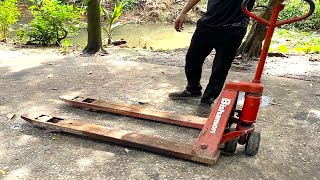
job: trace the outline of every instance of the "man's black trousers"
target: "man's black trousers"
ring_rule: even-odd
[[[201,92],[202,86],[201,87],[200,82],[202,72],[202,68],[205,58],[211,53],[214,48],[216,52],[212,67],[212,71],[209,82],[204,92],[203,96],[201,100],[202,103],[212,104],[214,100],[218,97],[222,89],[232,63],[236,55],[237,50],[239,47],[246,32],[246,27],[240,27],[216,28],[209,27],[203,24],[199,21],[196,29],[191,41],[191,43],[186,56],[186,62],[185,71],[188,83],[186,88],[189,92],[197,94]]]

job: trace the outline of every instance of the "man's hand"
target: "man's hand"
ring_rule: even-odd
[[[188,0],[187,4],[184,7],[181,12],[178,16],[174,22],[174,27],[176,31],[181,32],[182,29],[183,31],[183,25],[186,19],[186,14],[201,0]]]
[[[177,32],[181,32],[183,29],[183,25],[186,19],[186,14],[184,13],[180,13],[177,17],[175,21],[174,22],[174,27]]]

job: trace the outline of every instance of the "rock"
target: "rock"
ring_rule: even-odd
[[[10,120],[14,118],[16,114],[15,113],[11,113],[6,116],[8,120],[9,119]]]
[[[123,44],[118,46],[121,48],[128,48],[130,47],[126,44]]]
[[[288,56],[282,53],[273,53],[269,52],[268,55],[268,57],[286,57],[287,59]]]
[[[111,43],[115,46],[119,46],[123,44],[126,44],[127,42],[125,40],[121,39],[122,40],[114,41]]]
[[[310,57],[309,60],[309,61],[314,62],[320,62],[320,55],[314,55]]]

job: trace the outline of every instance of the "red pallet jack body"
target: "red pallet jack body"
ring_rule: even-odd
[[[245,0],[242,5],[243,12],[249,16],[268,26],[267,32],[260,58],[254,78],[252,82],[227,82],[212,111],[207,119],[188,115],[179,115],[175,113],[155,110],[150,110],[135,106],[112,103],[87,97],[62,97],[63,100],[74,106],[93,110],[109,112],[161,122],[193,128],[202,130],[193,145],[173,142],[167,140],[118,129],[112,129],[96,125],[74,120],[69,120],[43,115],[36,117],[22,116],[23,119],[38,126],[81,135],[142,149],[165,154],[185,159],[208,164],[214,164],[220,155],[219,146],[224,143],[224,151],[231,154],[235,152],[237,144],[245,145],[245,154],[250,155],[255,155],[258,150],[260,142],[260,133],[255,130],[254,124],[256,121],[264,87],[261,83],[261,77],[273,33],[275,28],[284,24],[292,23],[306,18],[312,14],[315,8],[314,4],[312,0],[305,0],[310,6],[310,10],[306,15],[288,20],[277,22],[279,12],[284,9],[283,0],[280,0],[273,8],[272,16],[269,21],[261,18],[248,11],[246,5],[249,0]],[[236,110],[237,99],[239,92],[245,92],[245,99],[244,104],[241,110]]]

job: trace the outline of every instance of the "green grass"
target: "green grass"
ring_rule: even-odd
[[[305,32],[297,30],[276,29],[276,30],[272,39],[271,45],[269,51],[270,52],[291,53],[297,53],[301,54],[310,53],[320,53],[320,33],[318,32]]]

